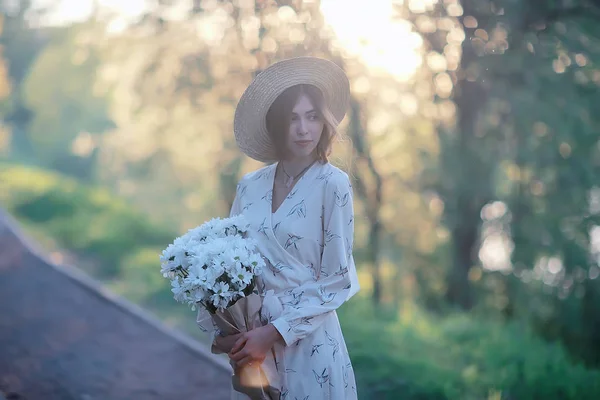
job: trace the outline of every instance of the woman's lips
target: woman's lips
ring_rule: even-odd
[[[300,146],[305,147],[309,145],[311,142],[312,144],[312,140],[307,140],[309,141],[295,141],[296,144]]]

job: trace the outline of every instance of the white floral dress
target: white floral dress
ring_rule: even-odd
[[[257,283],[263,298],[263,319],[272,323],[286,342],[275,344],[277,371],[281,385],[281,400],[357,399],[357,390],[354,374],[337,315],[335,310],[360,290],[352,253],[354,226],[352,188],[347,174],[330,164],[316,162],[302,176],[277,210],[273,214],[271,205],[276,164],[269,165],[244,176],[238,185],[231,215],[243,214],[251,223],[251,236],[258,241],[258,247],[268,265]],[[234,391],[231,398],[242,399],[247,397]]]

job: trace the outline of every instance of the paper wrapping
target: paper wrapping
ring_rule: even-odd
[[[248,396],[253,400],[280,400],[280,380],[277,370],[275,354],[272,349],[266,356],[265,360],[259,365],[253,365],[237,368],[234,362],[230,360],[234,373],[232,380],[232,385],[235,390]],[[261,319],[262,297],[254,293],[244,298],[240,299],[233,305],[222,311],[218,310],[210,317],[223,335],[228,335],[246,332],[263,325]],[[211,351],[216,354],[222,353],[212,344]]]

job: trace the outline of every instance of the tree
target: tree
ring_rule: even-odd
[[[481,210],[496,197],[496,176],[506,158],[513,159],[514,149],[511,144],[515,142],[503,125],[517,124],[517,135],[524,135],[528,127],[521,124],[522,116],[514,111],[529,113],[535,109],[553,109],[542,103],[513,106],[517,98],[507,93],[519,86],[534,90],[542,69],[548,66],[546,58],[551,52],[536,56],[532,55],[531,43],[525,38],[540,30],[547,31],[547,27],[561,19],[572,20],[585,15],[579,13],[595,9],[591,4],[583,2],[575,7],[547,3],[510,3],[467,0],[460,3],[448,2],[434,10],[433,14],[443,19],[454,17],[463,34],[450,33],[445,38],[440,30],[424,33],[431,49],[449,56],[456,52],[451,48],[460,42],[460,60],[455,71],[449,70],[454,88],[451,96],[457,110],[455,127],[451,129],[439,128],[441,152],[438,183],[436,187],[444,202],[444,219],[451,232],[452,264],[448,272],[446,300],[466,310],[475,304],[470,277],[472,267],[478,265],[478,254],[481,244]]]
[[[38,31],[30,29],[26,16],[31,10],[31,0],[21,0],[17,2],[0,1],[0,12],[2,19],[2,27],[0,39],[0,46],[2,46],[8,83],[11,89],[10,96],[4,100],[2,113],[7,129],[10,134],[11,151],[21,156],[30,156],[30,145],[24,133],[33,113],[25,105],[22,94],[22,85],[33,61],[43,46],[44,42],[43,38]]]
[[[49,43],[40,54],[32,65],[22,88],[23,101],[33,115],[25,135],[37,163],[49,168],[84,179],[93,179],[97,152],[94,143],[99,140],[94,138],[114,126],[108,115],[107,93],[103,93],[96,83],[96,77],[101,62],[99,54],[91,42],[94,32],[105,29],[102,25],[90,20],[77,25],[72,25],[68,27],[48,28],[45,31],[49,38]]]

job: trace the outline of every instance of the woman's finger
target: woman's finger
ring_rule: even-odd
[[[233,347],[237,341],[238,340],[241,338],[242,334],[240,333],[232,335],[226,337],[227,341],[227,344],[231,347]]]
[[[253,359],[249,356],[247,356],[236,362],[236,366],[241,368],[249,365],[253,362]]]
[[[234,354],[241,350],[247,339],[245,336],[241,336],[241,337],[237,339],[231,350],[231,353]]]
[[[242,350],[238,352],[233,354],[231,353],[229,353],[229,358],[234,361],[237,362],[250,355],[243,349]]]
[[[232,351],[228,354],[231,359],[237,361],[248,355],[248,352],[244,345],[244,343],[242,343],[239,348],[240,349],[232,349]]]

